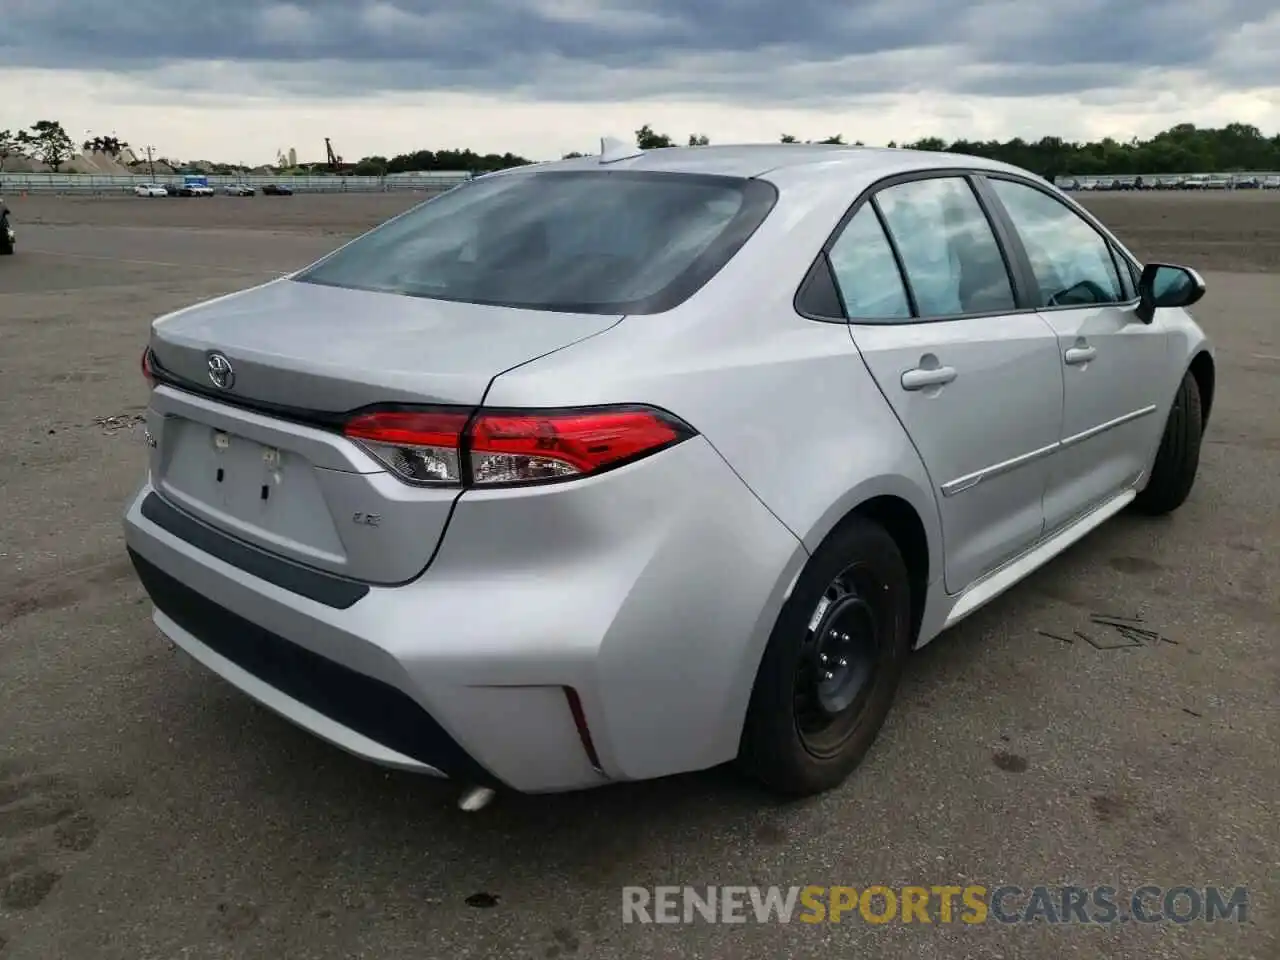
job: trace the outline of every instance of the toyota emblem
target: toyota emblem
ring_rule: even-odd
[[[220,353],[213,353],[208,356],[207,366],[209,379],[216,388],[225,390],[231,388],[235,381],[235,372],[228,358]]]

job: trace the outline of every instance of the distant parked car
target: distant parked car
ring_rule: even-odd
[[[256,192],[255,188],[247,184],[228,184],[224,189],[224,193],[229,196],[254,196]]]
[[[267,184],[262,189],[263,196],[289,196],[293,195],[293,191],[290,187],[279,184]]]
[[[10,212],[3,198],[0,196],[0,255],[13,255],[16,248],[16,232],[13,226]]]
[[[176,183],[168,183],[163,185],[166,195],[172,197],[189,197],[194,196],[190,186],[186,184]]]
[[[192,191],[189,195],[197,197],[211,197],[215,195],[214,189],[206,184],[193,183],[185,185]]]
[[[168,195],[167,190],[164,186],[152,183],[143,183],[136,186],[134,190],[135,195],[139,197],[164,197]]]
[[[1268,176],[1262,179],[1261,184],[1261,189],[1280,189],[1280,176]]]

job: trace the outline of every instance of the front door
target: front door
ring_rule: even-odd
[[[830,259],[853,335],[868,369],[914,443],[931,478],[943,528],[946,588],[955,594],[1034,544],[1044,530],[1042,500],[1062,420],[1062,371],[1055,334],[1036,312],[1016,312],[1013,290],[998,243],[967,179],[960,176],[934,176],[885,187],[856,213],[830,251]]]
[[[1046,526],[1050,532],[1133,485],[1152,458],[1163,427],[1157,412],[1168,399],[1162,397],[1168,338],[1158,320],[1148,326],[1135,317],[1136,301],[1128,268],[1121,255],[1102,234],[1060,199],[1035,186],[1010,180],[990,179],[991,188],[1011,220],[1025,248],[1039,293],[1041,314],[1055,332],[1064,379],[1064,412],[1059,451],[1055,454],[1044,503]]]

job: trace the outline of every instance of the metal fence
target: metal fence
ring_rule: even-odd
[[[209,186],[220,193],[226,185],[242,183],[260,190],[265,185],[274,183],[288,186],[297,193],[370,193],[396,191],[441,192],[471,178],[471,173],[449,171],[393,175],[381,177],[333,176],[206,175]],[[154,178],[144,175],[121,175],[117,176],[40,173],[0,173],[0,190],[11,195],[32,194],[99,195],[132,194],[138,185],[148,183],[182,183],[184,174],[158,175]]]

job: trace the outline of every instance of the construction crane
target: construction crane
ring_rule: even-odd
[[[327,165],[329,170],[334,173],[343,173],[342,158],[336,154],[332,147],[330,138],[326,137],[325,140],[327,159]]]

